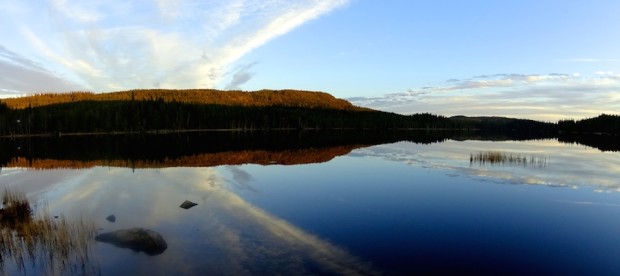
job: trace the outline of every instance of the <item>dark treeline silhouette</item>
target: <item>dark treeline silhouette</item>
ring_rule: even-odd
[[[302,129],[422,129],[477,130],[493,133],[507,133],[512,136],[516,134],[526,137],[566,133],[598,133],[616,135],[620,134],[620,116],[603,114],[595,118],[580,120],[564,120],[554,123],[499,117],[474,117],[456,116],[449,118],[431,114],[404,115],[356,107],[344,100],[337,99],[327,93],[289,90],[276,91],[266,90],[254,92],[204,90],[136,90],[101,94],[81,92],[62,94],[44,94],[0,101],[0,136],[43,135],[74,133],[99,133],[142,132],[223,129],[249,130]]]
[[[620,135],[620,115],[611,115],[603,114],[597,117],[585,119],[576,121],[574,120],[562,120],[558,122],[558,129],[563,133],[592,133]]]
[[[557,133],[556,124],[524,119],[517,119],[501,117],[475,117],[455,116],[450,118],[454,125],[454,128],[458,129],[481,130],[491,133],[508,132],[517,133],[526,136],[537,136],[543,134]]]
[[[234,129],[256,130],[283,129],[338,129],[342,128],[365,129],[428,128],[453,128],[452,122],[447,118],[430,114],[402,115],[386,112],[349,110],[325,108],[311,108],[284,106],[236,106],[195,104],[175,102],[166,102],[162,100],[146,101],[88,101],[54,104],[31,108],[12,109],[5,106],[0,108],[0,135],[28,135],[60,133],[135,132],[161,130],[175,130]]]

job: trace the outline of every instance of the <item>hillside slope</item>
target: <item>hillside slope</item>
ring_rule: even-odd
[[[343,99],[338,99],[327,93],[321,92],[290,90],[262,90],[253,92],[233,91],[227,91],[207,89],[173,90],[163,89],[142,89],[98,94],[88,92],[54,93],[38,94],[24,97],[4,99],[0,100],[10,109],[22,109],[30,107],[37,107],[55,104],[89,101],[157,101],[193,104],[211,104],[233,106],[280,106],[345,110],[362,111],[367,109],[355,106]]]

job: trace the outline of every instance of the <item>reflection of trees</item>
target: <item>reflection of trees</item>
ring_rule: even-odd
[[[8,264],[25,274],[29,268],[36,270],[36,274],[49,274],[53,275],[66,274],[95,274],[97,270],[89,256],[91,252],[96,231],[94,225],[84,220],[72,221],[67,220],[63,217],[51,218],[45,209],[41,215],[33,216],[31,207],[24,194],[11,191],[4,191],[2,198],[2,207],[0,211],[0,273],[6,273]]]
[[[290,165],[327,162],[335,157],[347,154],[354,149],[363,146],[351,146],[336,147],[321,149],[312,149],[281,151],[265,151],[261,150],[249,151],[237,151],[217,153],[209,153],[159,160],[93,160],[89,161],[71,160],[39,159],[33,159],[29,160],[22,157],[14,158],[4,166],[9,167],[15,167],[39,169],[58,169],[62,168],[79,169],[90,168],[96,166],[125,167],[134,168],[152,168],[175,167],[207,167],[224,165],[257,164],[265,165],[272,164],[277,164]]]
[[[139,168],[180,167],[201,167],[222,165],[255,164],[300,164],[326,162],[337,156],[348,154],[352,150],[367,146],[404,141],[420,144],[440,143],[449,139],[458,141],[475,140],[492,141],[549,139],[553,137],[524,135],[515,136],[508,133],[434,131],[284,131],[263,132],[220,131],[214,132],[179,133],[144,135],[122,135],[39,137],[16,139],[0,139],[0,167],[21,167],[41,169],[72,168],[88,168],[96,166],[105,166]],[[578,143],[604,150],[620,151],[620,145],[616,136],[586,135],[560,135],[557,140],[564,143]]]
[[[563,143],[572,144],[579,144],[588,146],[606,152],[604,151],[620,152],[620,140],[617,135],[607,135],[585,134],[570,134],[564,133],[558,136],[558,141]]]
[[[432,143],[444,140],[442,133],[408,132],[387,132],[325,131],[295,132],[282,131],[268,133],[256,132],[225,131],[219,132],[177,133],[154,135],[120,135],[43,137],[24,139],[0,139],[0,166],[9,167],[22,167],[42,169],[69,168],[89,168],[95,166],[105,166],[143,168],[174,167],[182,166],[189,167],[201,167],[223,165],[235,165],[249,163],[266,165],[275,163],[288,165],[326,162],[337,156],[348,154],[353,149],[377,144],[398,142],[404,140],[419,143]]]
[[[470,165],[474,164],[483,165],[508,165],[512,166],[533,167],[546,167],[547,163],[546,157],[535,156],[533,155],[528,156],[519,154],[507,153],[500,152],[494,151],[487,151],[474,154],[470,154]]]

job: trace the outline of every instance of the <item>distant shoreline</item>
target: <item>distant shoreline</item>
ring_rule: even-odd
[[[171,129],[149,130],[145,131],[130,131],[84,132],[69,132],[65,133],[61,132],[44,133],[36,134],[24,134],[0,135],[0,138],[20,138],[43,137],[83,136],[103,136],[126,135],[153,135],[162,134],[185,133],[208,132],[253,132],[286,131],[377,131],[377,129],[371,128],[335,128],[337,129],[305,128],[301,129],[297,128],[276,128],[266,129],[258,128],[254,129],[232,128],[227,129],[181,129],[177,130]],[[461,129],[439,128],[397,128],[389,130],[404,131],[480,131],[480,129]]]

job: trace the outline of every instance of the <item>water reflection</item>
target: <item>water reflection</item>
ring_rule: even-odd
[[[563,135],[558,138],[496,133],[434,131],[392,131],[384,132],[362,131],[315,131],[311,132],[207,132],[152,135],[123,135],[51,137],[37,137],[18,139],[0,139],[0,167],[16,167],[36,169],[84,169],[99,166],[140,168],[191,167],[204,167],[224,165],[256,164],[269,165],[277,164],[290,165],[328,162],[338,156],[345,155],[356,149],[375,145],[405,141],[417,144],[428,145],[451,141],[525,141],[535,139],[556,139],[562,143],[588,145],[603,151],[620,151],[620,140],[607,136]]]
[[[36,137],[12,140],[0,138],[0,166],[5,167],[23,166],[43,169],[64,168],[89,168],[95,166],[113,166],[139,168],[152,168],[182,166],[198,167],[249,163],[266,164],[299,164],[328,161],[335,156],[346,154],[351,150],[360,147],[403,140],[406,133],[342,132],[279,132],[275,133],[233,132],[208,132],[156,135],[123,135],[59,137]]]
[[[617,177],[620,173],[620,159],[617,153],[611,152],[602,152],[598,150],[574,144],[567,144],[552,140],[531,140],[529,141],[469,141],[465,142],[453,141],[423,146],[404,142],[378,146],[356,150],[351,154],[358,156],[373,156],[422,167],[442,170],[451,175],[472,177],[481,180],[499,183],[541,185],[555,187],[585,188],[600,192],[620,191],[620,181]],[[506,164],[503,166],[471,166],[472,163],[477,164]],[[512,153],[513,161],[509,160]]]
[[[251,163],[256,164],[269,165],[278,164],[289,165],[327,162],[335,157],[347,154],[352,150],[360,146],[350,145],[352,146],[342,146],[336,147],[273,151],[257,150],[237,151],[199,154],[174,158],[165,158],[162,160],[103,160],[105,159],[87,161],[77,160],[39,159],[28,159],[24,157],[16,157],[11,159],[5,166],[11,168],[26,168],[38,170],[63,169],[87,169],[99,166],[116,167],[124,167],[136,169],[161,168],[174,167],[210,167],[224,165],[238,165]]]
[[[99,234],[138,227],[158,232],[167,244],[167,249],[157,256],[151,256],[99,242],[96,247],[103,274],[127,273],[132,274],[173,273],[178,274],[202,274],[206,273],[243,275],[252,274],[328,274],[363,275],[376,273],[372,266],[350,254],[346,251],[252,205],[231,191],[231,182],[221,175],[222,168],[179,168],[134,170],[121,168],[108,168],[96,167],[89,170],[71,170],[63,171],[69,176],[59,183],[50,183],[46,192],[41,194],[49,203],[50,212],[72,216],[80,214],[93,218],[100,228]],[[199,203],[190,209],[179,208],[179,204],[186,200]],[[105,219],[112,213],[116,219],[114,223]]]
[[[597,238],[592,244],[604,249],[607,239],[610,248],[618,244],[602,230],[617,229],[608,219],[616,214],[616,197],[602,198],[610,195],[559,189],[488,184],[484,182],[579,188],[604,192],[619,190],[620,159],[617,153],[561,142],[556,139],[498,141],[499,137],[473,141],[464,136],[411,136],[363,134],[345,135],[332,133],[306,140],[297,136],[242,136],[240,140],[179,135],[160,137],[163,141],[147,142],[144,137],[100,137],[82,144],[76,140],[44,140],[26,143],[17,152],[13,142],[1,142],[12,150],[0,152],[3,167],[0,180],[4,185],[22,188],[31,199],[48,203],[49,213],[60,218],[86,217],[98,226],[95,235],[113,236],[117,241],[134,234],[165,240],[166,250],[144,250],[129,243],[101,242],[92,244],[101,274],[231,274],[238,275],[267,274],[373,274],[377,272],[369,260],[389,272],[424,271],[426,265],[442,267],[450,262],[465,270],[470,263],[483,266],[487,260],[502,260],[507,267],[492,267],[502,272],[510,271],[521,264],[541,264],[555,251],[584,256],[583,250],[568,250],[565,245],[578,246],[591,236]],[[526,245],[545,244],[544,254]],[[281,166],[322,162],[326,163],[300,166]],[[565,258],[555,257],[558,265],[564,263]],[[562,225],[573,220],[564,217],[578,218],[570,225]],[[412,262],[422,270],[413,269]]]
[[[2,208],[0,208],[0,273],[12,274],[17,273],[24,274],[29,273],[54,275],[67,274],[95,274],[98,270],[97,263],[91,259],[95,232],[95,226],[91,223],[84,219],[68,220],[63,216],[51,218],[46,209],[36,216],[31,215],[33,211],[28,200],[24,194],[16,191],[5,190],[2,197]]]

